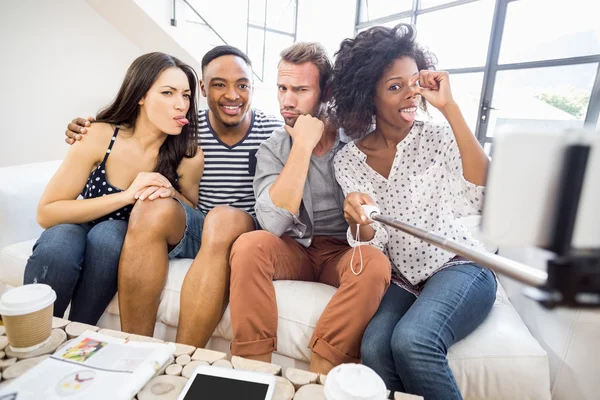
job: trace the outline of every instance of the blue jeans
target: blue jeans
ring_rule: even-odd
[[[63,224],[52,227],[43,232],[33,248],[33,253],[26,265],[23,283],[45,283],[52,287],[57,295],[54,307],[54,316],[62,318],[70,301],[71,303],[69,320],[95,325],[116,293],[117,287],[118,268],[121,251],[127,228],[127,221],[110,220],[101,222],[96,225],[86,224]]]
[[[205,216],[203,212],[190,206],[176,198],[173,199],[178,202],[179,202],[185,211],[186,221],[186,225],[183,238],[181,240],[174,248],[169,251],[168,256],[169,260],[177,258],[187,258],[194,259],[199,251],[200,247]]]
[[[386,293],[377,312],[364,333],[361,349],[362,362],[377,372],[383,379],[388,389],[422,396],[427,400],[441,399],[446,400],[462,398],[454,377],[448,363],[447,354],[449,347],[454,343],[464,338],[482,323],[494,304],[497,285],[495,277],[489,270],[474,264],[464,264],[447,268],[436,273],[429,279],[418,298],[393,283]]]

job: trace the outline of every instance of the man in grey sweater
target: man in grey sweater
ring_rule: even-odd
[[[297,280],[321,282],[339,288],[322,314],[309,343],[312,353],[310,368],[313,372],[326,373],[337,364],[360,361],[360,344],[364,330],[377,309],[390,281],[390,261],[379,249],[364,245],[355,255],[347,240],[348,225],[344,217],[344,198],[335,178],[332,161],[336,151],[345,145],[346,140],[326,119],[327,84],[332,74],[332,66],[323,47],[316,43],[297,43],[282,52],[278,72],[278,100],[286,126],[277,130],[259,147],[254,185],[257,219],[264,230],[244,234],[234,244],[230,258],[231,271],[230,300],[233,333],[232,354],[268,362],[277,347],[277,308],[273,280]]]

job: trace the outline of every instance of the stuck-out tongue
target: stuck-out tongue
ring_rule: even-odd
[[[415,111],[409,112],[404,111],[400,111],[400,115],[402,119],[408,122],[413,122],[415,118],[416,113],[416,109]]]
[[[178,121],[179,122],[183,125],[189,124],[189,120],[186,118],[179,118]]]

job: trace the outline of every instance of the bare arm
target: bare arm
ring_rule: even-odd
[[[456,103],[450,103],[441,112],[448,121],[454,133],[461,157],[463,170],[463,174],[466,180],[476,185],[481,186],[485,185],[489,164],[489,160],[483,149],[478,141],[472,133],[466,122],[460,109]]]
[[[312,149],[303,146],[302,144],[295,142],[292,147],[290,154],[279,176],[268,191],[273,202],[277,207],[287,210],[296,215],[299,211],[311,157]]]
[[[164,186],[169,184],[167,180],[159,174],[151,173],[140,173],[136,179],[126,191],[90,199],[77,200],[85,185],[90,172],[103,158],[111,136],[112,128],[108,132],[103,132],[103,124],[95,124],[87,129],[91,132],[85,138],[75,143],[70,149],[62,164],[47,186],[39,202],[37,214],[37,221],[44,229],[58,224],[69,223],[79,224],[88,222],[102,217],[127,205],[135,203],[135,193],[143,187],[151,185]]]
[[[451,91],[448,73],[443,71],[421,71],[419,79],[420,87],[415,90],[420,94],[430,103],[442,113],[449,123],[455,136],[461,157],[464,178],[468,181],[479,186],[484,186],[487,174],[487,169],[489,165],[489,161],[483,149],[469,128],[457,104],[454,100]]]
[[[202,177],[204,166],[204,157],[201,148],[198,148],[196,155],[192,158],[184,158],[181,163],[179,169],[179,175],[182,177],[179,179],[180,189],[180,193],[176,193],[175,197],[194,208],[197,206],[199,194],[199,185]]]
[[[108,147],[108,136],[104,135],[101,126],[95,126],[89,130],[95,131],[87,137],[73,145],[56,173],[50,181],[43,194],[38,205],[37,218],[38,222],[44,229],[62,223],[85,223],[101,217],[131,203],[123,194],[117,193],[97,198],[86,200],[76,200],[84,187],[88,177],[95,165],[101,161],[103,147]]]

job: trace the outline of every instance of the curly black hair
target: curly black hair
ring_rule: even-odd
[[[334,72],[331,87],[332,100],[330,110],[330,114],[336,126],[343,128],[347,135],[354,138],[360,138],[370,131],[376,111],[373,100],[376,90],[376,85],[386,69],[398,58],[407,56],[415,60],[419,70],[433,70],[437,61],[434,55],[416,43],[416,29],[413,25],[402,23],[392,28],[377,26],[362,32],[352,39],[346,39],[341,43],[340,48],[335,54]],[[425,109],[425,102],[422,98],[421,107]]]

